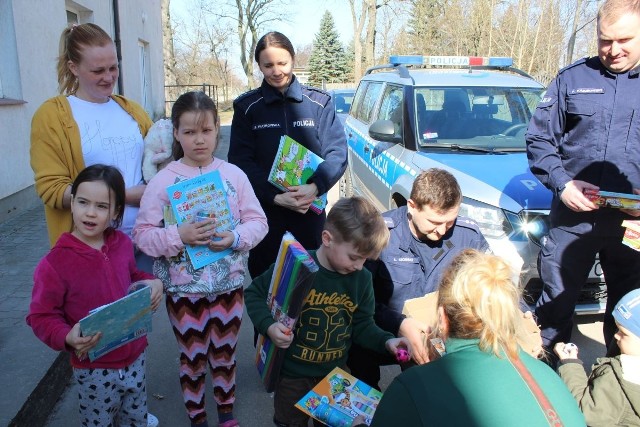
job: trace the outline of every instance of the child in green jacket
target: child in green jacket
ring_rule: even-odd
[[[591,375],[587,378],[581,361],[578,357],[578,347],[559,342],[553,349],[559,358],[558,372],[578,403],[585,416],[587,424],[592,427],[640,425],[640,364],[640,288],[627,293],[618,303],[612,313],[618,329],[614,337],[621,352],[620,356],[599,358],[592,369]]]
[[[248,313],[258,331],[271,339],[276,346],[287,349],[284,363],[276,387],[274,398],[274,423],[279,426],[306,427],[309,417],[293,405],[335,367],[345,365],[352,342],[382,353],[386,350],[394,354],[399,346],[410,348],[405,338],[397,338],[379,328],[373,320],[374,308],[374,299],[371,275],[363,266],[366,259],[377,257],[388,241],[389,232],[381,215],[371,203],[362,198],[340,199],[332,208],[327,217],[322,234],[322,245],[318,250],[309,252],[320,267],[293,331],[274,320],[266,303],[268,290],[274,266],[258,277],[246,289],[245,298]]]

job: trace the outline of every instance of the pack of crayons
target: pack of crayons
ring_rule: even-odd
[[[267,303],[275,320],[283,324],[293,331],[304,301],[310,290],[318,267],[314,260],[290,232],[284,234],[275,264],[267,298]],[[260,335],[257,345],[256,362],[257,368],[267,392],[273,392],[284,358],[286,349],[277,348],[268,337]]]

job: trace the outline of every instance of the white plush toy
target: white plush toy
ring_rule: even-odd
[[[142,169],[144,179],[147,184],[156,173],[172,160],[173,130],[173,126],[170,119],[160,119],[153,124],[144,139],[144,147]]]

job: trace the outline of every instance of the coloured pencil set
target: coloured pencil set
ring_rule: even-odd
[[[274,268],[266,303],[270,308],[274,319],[285,325],[288,329],[293,330],[304,301],[310,290],[318,267],[314,260],[290,232],[286,232],[283,237]],[[258,340],[256,358],[256,366],[268,393],[273,391],[284,359],[286,349],[277,348],[269,338],[261,335]]]

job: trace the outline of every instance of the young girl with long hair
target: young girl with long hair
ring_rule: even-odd
[[[174,128],[174,159],[150,181],[141,202],[141,208],[133,232],[134,240],[140,249],[156,259],[153,270],[162,280],[167,294],[166,303],[168,314],[180,351],[180,380],[185,405],[192,426],[208,426],[205,404],[205,377],[208,364],[211,371],[220,427],[233,427],[239,425],[233,416],[236,368],[235,352],[243,312],[244,286],[248,253],[267,233],[267,220],[246,175],[237,167],[213,156],[218,141],[219,119],[215,103],[202,92],[189,92],[180,96],[173,106],[171,117]],[[165,214],[170,204],[167,192],[167,186],[213,171],[219,172],[234,220],[237,224],[232,231],[216,232],[214,219],[191,223],[171,224]],[[231,253],[212,263],[196,269],[185,255],[185,245],[207,246],[216,252],[232,248]]]

